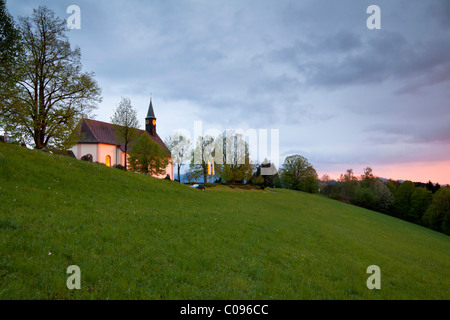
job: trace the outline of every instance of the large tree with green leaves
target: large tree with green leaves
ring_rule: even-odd
[[[318,176],[316,171],[306,158],[302,156],[297,154],[297,155],[288,156],[285,160],[281,171],[282,173],[281,178],[287,188],[312,193],[318,192],[319,186],[319,181]]]
[[[6,0],[0,0],[0,105],[10,105],[13,97],[17,94],[17,89],[16,85],[20,78],[20,61],[22,50],[21,39],[20,34],[14,23],[13,19],[6,9]]]
[[[82,117],[88,117],[101,99],[101,91],[92,73],[82,72],[81,53],[78,47],[72,48],[66,34],[68,30],[65,20],[55,16],[54,12],[44,6],[40,6],[38,9],[34,9],[31,17],[23,17],[19,19],[19,25],[24,53],[24,63],[17,86],[18,92],[16,99],[10,103],[0,106],[0,112],[5,129],[11,132],[13,136],[18,136],[29,141],[33,141],[36,148],[67,148],[69,143],[68,138]]]
[[[135,171],[146,174],[155,175],[161,175],[165,173],[165,169],[168,164],[168,160],[166,155],[162,148],[155,142],[151,138],[147,133],[142,133],[138,139],[132,146],[129,153],[129,163],[132,170]]]
[[[122,97],[121,101],[115,110],[114,115],[111,117],[111,121],[114,127],[117,141],[124,144],[125,162],[125,170],[127,170],[127,158],[129,147],[131,143],[137,140],[139,132],[137,128],[139,125],[137,114],[137,110],[132,107],[130,99]]]
[[[222,179],[227,182],[237,183],[249,182],[253,175],[255,168],[250,158],[250,150],[249,145],[245,139],[244,135],[231,130],[230,130],[223,136],[223,164],[217,167]]]

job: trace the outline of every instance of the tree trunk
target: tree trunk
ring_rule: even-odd
[[[35,148],[38,149],[42,149],[45,147],[44,140],[44,132],[42,128],[40,128],[34,130],[34,134]]]

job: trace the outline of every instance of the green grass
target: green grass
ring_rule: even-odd
[[[170,181],[156,179],[142,175],[0,143],[0,299],[392,299],[450,299],[450,237],[382,214],[318,196],[288,190],[258,191],[218,186],[202,191]],[[81,290],[69,290],[66,286],[68,265],[78,265],[81,269]],[[368,290],[366,268],[377,264],[381,269],[381,290]]]

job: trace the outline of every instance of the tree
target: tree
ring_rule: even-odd
[[[165,143],[168,148],[171,152],[171,156],[175,165],[177,166],[177,173],[178,181],[181,182],[180,174],[180,170],[183,165],[189,162],[189,158],[191,145],[190,139],[185,136],[179,131],[174,131],[169,137],[165,139]]]
[[[265,184],[264,177],[261,175],[255,175],[252,179],[251,184],[259,186],[264,190],[266,186]]]
[[[319,185],[320,190],[319,190],[321,194],[327,195],[327,196],[331,195],[332,187],[334,185],[335,181],[332,181],[329,175],[328,174],[324,174],[320,180]]]
[[[156,175],[160,175],[165,174],[165,169],[168,164],[168,160],[162,148],[155,142],[151,138],[147,133],[142,133],[139,138],[132,146],[129,153],[129,160],[130,168],[134,171],[140,172],[145,174]]]
[[[188,170],[185,174],[185,178],[188,182],[189,183],[194,179],[196,179],[191,171]]]
[[[113,117],[111,117],[111,121],[114,127],[117,141],[124,143],[125,163],[124,169],[127,170],[127,157],[129,144],[137,140],[139,132],[137,128],[139,126],[139,122],[137,116],[137,111],[132,107],[130,99],[122,97],[122,98],[114,113]]]
[[[185,177],[188,181],[189,183],[193,180],[196,184],[198,180],[202,175],[203,173],[203,171],[196,171],[188,170],[185,175]]]
[[[416,223],[420,223],[423,215],[424,215],[432,201],[432,192],[422,187],[416,187],[411,195],[411,205],[408,214],[404,218],[409,221]]]
[[[386,213],[390,213],[394,205],[395,201],[395,199],[393,195],[389,189],[381,180],[377,179],[374,179],[376,180],[372,183],[370,188],[373,193],[376,197],[375,209],[381,212]]]
[[[358,180],[356,176],[354,175],[353,170],[354,169],[347,169],[347,173],[343,174],[341,174],[339,181],[344,182],[352,181],[356,181]]]
[[[217,168],[220,173],[220,177],[227,182],[240,183],[248,182],[252,178],[254,167],[251,163],[249,145],[245,140],[243,135],[232,131],[230,131],[223,137],[223,147],[225,151],[223,155],[223,164]]]
[[[411,198],[413,193],[415,189],[415,186],[413,182],[409,181],[404,181],[399,187],[396,193],[395,202],[395,215],[398,217],[403,219],[409,215],[409,211],[411,207]]]
[[[349,200],[353,195],[355,191],[358,186],[358,181],[357,177],[353,174],[353,169],[348,169],[346,174],[341,174],[339,181],[340,185],[339,183],[340,194],[344,199]]]
[[[311,193],[317,193],[319,188],[319,181],[318,176],[316,171],[308,161],[307,159],[302,156],[297,154],[297,155],[288,156],[285,160],[283,165],[281,178],[287,188]]]
[[[276,188],[282,188],[282,183],[280,178],[280,174],[278,173],[274,175],[272,180],[273,184],[273,187]]]
[[[440,186],[437,182],[437,184],[433,184],[430,179],[429,182],[425,185],[426,189],[427,189],[433,193],[434,194],[436,192],[440,189]]]
[[[376,180],[375,175],[374,177],[372,168],[368,167],[364,169],[364,173],[365,174],[361,175],[361,182],[362,186],[367,187],[372,189],[372,187]]]
[[[93,73],[82,72],[80,48],[72,49],[66,34],[68,29],[65,20],[55,17],[54,12],[41,5],[38,9],[34,9],[31,17],[21,17],[19,25],[24,53],[24,60],[20,78],[17,84],[18,95],[8,104],[0,106],[0,112],[5,129],[13,134],[33,142],[36,148],[41,149],[46,147],[61,148],[67,148],[76,141],[68,138],[81,118],[89,115],[96,107],[96,103],[101,101],[101,91],[93,77]]]
[[[393,195],[387,186],[378,178],[374,176],[372,168],[368,167],[364,168],[364,173],[361,177],[360,185],[364,188],[368,188],[372,192],[375,197],[375,203],[369,208],[385,213],[389,213],[392,209],[394,205],[395,200]]]
[[[350,200],[352,204],[363,207],[369,209],[375,209],[376,202],[377,198],[375,194],[373,193],[371,189],[360,184],[358,184],[354,190],[351,196]]]
[[[433,229],[444,233],[450,236],[450,187],[443,187],[438,190],[434,195],[432,202],[422,219],[425,225]]]
[[[385,182],[386,188],[387,186],[390,192],[391,192],[395,199],[396,195],[396,194],[401,183],[399,181],[395,181],[391,179],[389,179],[389,180]]]
[[[189,169],[194,177],[196,182],[198,177],[203,176],[204,180],[204,183],[207,183],[208,169],[208,160],[210,164],[213,160],[213,156],[209,149],[214,143],[214,138],[208,135],[204,137],[200,136],[198,137],[195,149],[191,153],[191,160]]]
[[[5,0],[0,0],[0,105],[10,105],[12,99],[17,93],[16,85],[20,78],[20,70],[19,72],[22,51],[22,47],[20,34],[14,23],[13,19],[6,9],[6,4]],[[0,121],[2,120],[0,114]]]

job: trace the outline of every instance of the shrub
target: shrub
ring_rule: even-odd
[[[377,198],[374,194],[369,188],[359,186],[354,189],[355,190],[350,199],[351,203],[369,209],[374,209],[375,207]]]
[[[252,177],[251,182],[252,185],[261,187],[263,190],[265,187],[265,181],[263,176],[259,175],[255,177]]]
[[[91,154],[87,154],[81,157],[82,162],[83,161],[93,162],[93,156]]]
[[[125,170],[125,167],[124,166],[120,164],[117,164],[112,167],[114,168],[122,170]]]

